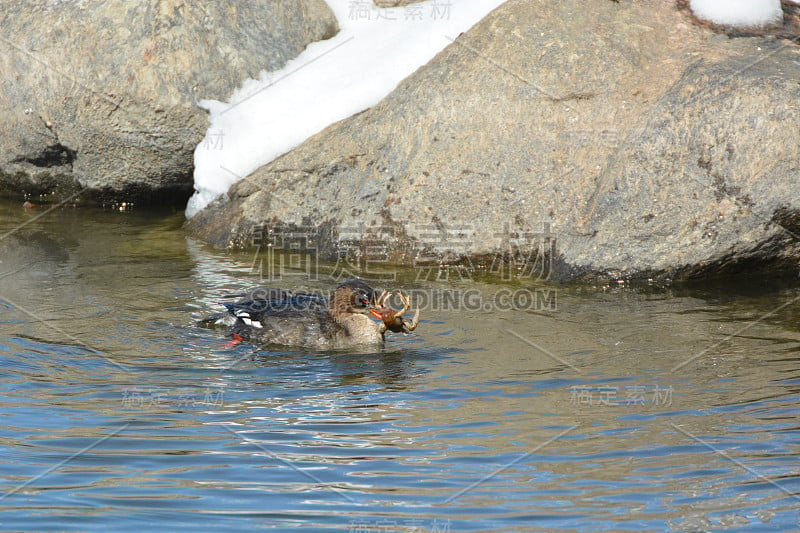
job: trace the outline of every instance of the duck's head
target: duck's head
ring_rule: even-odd
[[[364,314],[369,312],[373,308],[374,296],[374,291],[371,287],[361,280],[353,279],[343,283],[336,288],[330,302],[330,308],[332,313],[338,315],[346,313],[357,313]]]

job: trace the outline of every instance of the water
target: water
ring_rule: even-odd
[[[224,332],[194,327],[194,317],[217,310],[223,295],[258,284],[264,256],[218,251],[187,239],[181,229],[182,214],[63,209],[27,211],[6,201],[0,211],[0,529],[45,531],[240,530],[262,528],[297,531],[414,532],[508,531],[790,531],[799,528],[800,290],[790,284],[751,280],[714,288],[548,287],[522,278],[509,282],[491,278],[415,281],[415,270],[401,271],[395,285],[414,292],[418,301],[431,294],[451,298],[460,308],[438,309],[429,300],[415,336],[393,336],[382,350],[326,353],[295,349],[270,350],[246,343],[228,347]],[[283,287],[322,290],[332,285],[324,274],[342,272],[343,265],[320,265],[320,280],[307,280],[300,271],[284,271]],[[520,291],[538,295],[555,309],[510,309],[498,303]]]

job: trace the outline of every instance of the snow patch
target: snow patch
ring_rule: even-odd
[[[190,218],[217,197],[225,193],[231,185],[328,126],[376,104],[397,86],[399,82],[427,63],[461,33],[469,29],[506,0],[432,0],[397,8],[378,8],[369,0],[327,0],[339,23],[341,31],[331,39],[309,45],[305,51],[279,71],[263,72],[258,80],[248,80],[232,96],[229,102],[204,101],[200,104],[210,112],[210,125],[204,139],[195,150],[195,193],[187,205],[186,216]]]
[[[737,27],[762,27],[780,23],[783,15],[780,0],[690,0],[690,8],[698,18],[712,22],[716,24]]]

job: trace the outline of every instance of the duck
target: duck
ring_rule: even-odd
[[[288,290],[274,288],[256,289],[243,299],[233,303],[222,303],[227,311],[213,315],[201,321],[201,325],[222,324],[230,327],[228,334],[236,341],[246,341],[261,344],[272,344],[336,350],[360,346],[379,346],[384,343],[386,331],[407,333],[417,326],[419,310],[412,322],[404,322],[400,316],[411,305],[406,296],[400,294],[405,308],[398,312],[385,305],[387,292],[383,291],[380,296],[365,281],[353,279],[337,285],[330,299],[311,293],[294,293]],[[375,321],[370,317],[379,318],[380,322]]]

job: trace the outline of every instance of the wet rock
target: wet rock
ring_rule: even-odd
[[[796,272],[800,249],[798,234],[800,170],[800,48],[794,41],[768,35],[734,38],[694,25],[689,13],[670,2],[580,1],[574,2],[510,0],[462,36],[374,108],[336,124],[232,186],[227,195],[187,222],[189,232],[223,247],[255,246],[278,227],[315,234],[315,249],[332,258],[357,245],[363,255],[382,244],[381,254],[397,262],[418,265],[423,261],[462,262],[493,269],[499,261],[537,278],[580,280],[603,278],[687,278],[756,270],[777,273]]]
[[[268,1],[207,3],[172,0],[122,1],[7,0],[0,9],[0,133],[0,192],[21,195],[45,195],[54,200],[66,199],[86,189],[95,199],[160,203],[183,202],[192,193],[193,151],[208,129],[205,112],[196,105],[199,100],[226,98],[246,77],[256,77],[262,69],[275,70],[300,53],[308,43],[333,36],[339,27],[324,0]]]

